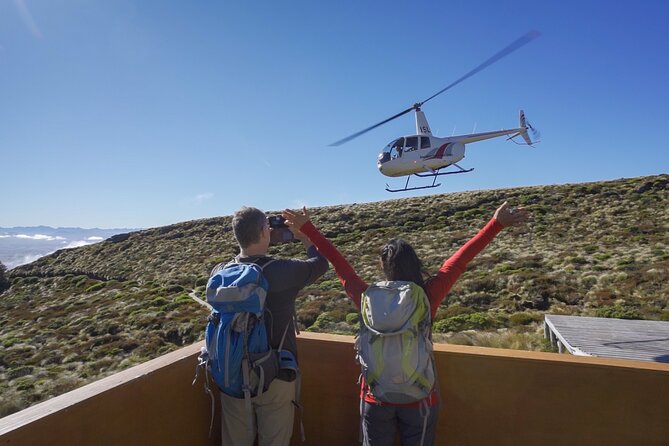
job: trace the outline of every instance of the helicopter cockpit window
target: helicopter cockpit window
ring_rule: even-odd
[[[389,153],[391,158],[394,159],[402,156],[403,147],[404,143],[404,138],[401,138],[394,140],[387,145],[384,149],[383,153]]]
[[[421,149],[430,148],[430,138],[428,137],[423,137],[425,136],[421,137]]]
[[[415,137],[407,137],[406,140],[404,151],[406,152],[413,151],[418,149],[418,137],[413,136]]]
[[[378,162],[381,163],[400,157],[402,153],[404,142],[404,138],[400,138],[390,142],[383,150],[383,151],[379,156]]]

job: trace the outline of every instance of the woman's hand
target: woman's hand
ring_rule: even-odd
[[[293,211],[289,209],[285,209],[282,213],[282,215],[286,220],[286,224],[290,227],[298,230],[305,224],[310,221],[310,219],[306,207],[303,207],[301,212]]]
[[[291,209],[286,209],[282,212],[282,216],[286,219],[285,223],[289,228],[296,238],[306,243],[308,242],[308,238],[300,231],[300,228],[310,220],[306,207],[303,207],[301,212],[292,211]]]
[[[495,212],[494,217],[503,227],[522,224],[528,220],[530,214],[526,209],[522,208],[517,208],[513,209],[508,207],[508,203],[506,200]]]

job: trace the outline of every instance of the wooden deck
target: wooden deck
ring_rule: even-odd
[[[604,357],[639,360],[669,363],[669,322],[657,321],[635,320],[555,315],[545,315],[545,335],[562,352],[565,349],[575,355]]]

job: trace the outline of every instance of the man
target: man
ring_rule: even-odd
[[[287,333],[282,348],[291,352],[297,357],[297,349],[294,318],[296,296],[301,289],[312,283],[328,270],[328,262],[301,232],[291,229],[295,237],[304,244],[308,256],[308,260],[288,259],[276,259],[267,265],[263,272],[269,284],[269,289],[265,306],[269,312],[265,319],[270,345],[273,349],[278,348],[285,333]],[[266,392],[252,399],[256,425],[253,427],[254,437],[257,432],[259,446],[272,445],[289,445],[293,428],[294,408],[293,403],[296,393],[296,376],[292,370],[281,370],[277,378],[273,380]],[[267,262],[266,258],[270,242],[271,230],[264,212],[256,208],[244,207],[233,216],[232,228],[241,251],[234,261],[240,263],[258,263],[262,266]],[[222,417],[222,445],[227,446],[253,445],[253,439],[249,438],[247,427],[247,414],[244,400],[221,393]],[[212,275],[219,271],[226,264],[220,264],[212,270]]]

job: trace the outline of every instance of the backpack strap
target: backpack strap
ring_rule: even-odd
[[[261,268],[263,271],[265,267],[277,260],[269,256],[252,256],[248,258],[255,259],[252,261],[241,261],[241,255],[238,255],[233,258],[233,260],[229,262],[225,265],[226,267],[230,265],[237,264],[254,264]]]
[[[196,366],[196,371],[194,379],[191,385],[195,385],[195,384],[199,377],[200,371],[202,368],[204,371],[204,387],[205,393],[209,395],[211,402],[211,416],[209,434],[210,439],[213,429],[214,420],[215,412],[215,398],[213,393],[209,385],[209,372],[208,365],[209,357],[207,349],[203,346],[201,349],[200,355],[198,357],[198,362]]]
[[[428,406],[427,399],[423,399],[420,404],[419,408],[419,412],[423,419],[423,424],[421,438],[419,445],[423,446],[424,444],[427,427],[428,420],[430,413],[430,407]]]
[[[247,416],[247,432],[249,440],[253,441],[254,436],[253,427],[253,415],[249,382],[249,368],[248,357],[245,356],[242,360],[242,365],[243,389],[245,404],[245,408]]]

